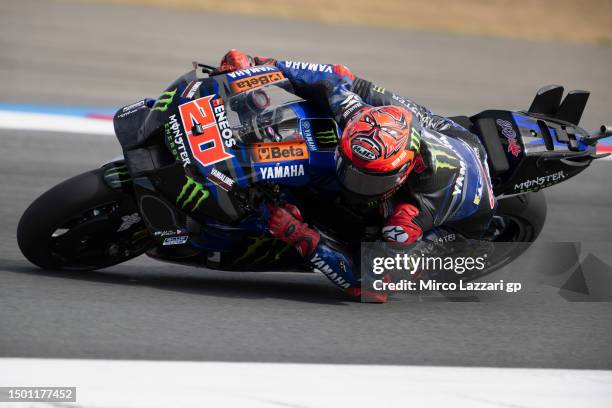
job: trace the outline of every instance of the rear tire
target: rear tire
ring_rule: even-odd
[[[493,251],[489,253],[487,268],[481,271],[463,275],[460,279],[467,281],[475,280],[491,273],[507,265],[524,253],[538,237],[545,224],[547,209],[546,200],[543,191],[532,192],[499,200],[495,219],[492,225],[497,221],[503,225],[503,229],[491,242],[501,244],[493,246]],[[456,276],[453,280],[459,280]]]
[[[539,191],[520,195],[500,200],[497,211],[497,215],[503,218],[506,223],[506,229],[493,241],[498,242],[532,242],[536,240],[544,226],[547,213],[547,206],[545,196],[543,191]]]
[[[19,247],[25,257],[34,264],[45,269],[93,270],[118,264],[141,254],[149,247],[149,236],[142,220],[133,223],[123,231],[118,230],[126,225],[123,217],[130,215],[135,219],[140,218],[133,197],[125,193],[111,189],[103,180],[103,169],[97,169],[79,175],[65,181],[46,192],[34,201],[26,210],[20,220],[17,231],[17,239]]]

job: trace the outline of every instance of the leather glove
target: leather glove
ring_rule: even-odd
[[[269,206],[270,216],[268,220],[268,228],[271,234],[278,239],[294,246],[301,256],[308,257],[314,252],[320,240],[320,234],[301,220],[301,215],[296,207],[289,204],[281,206]]]

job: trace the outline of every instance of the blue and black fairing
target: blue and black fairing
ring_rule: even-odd
[[[232,148],[227,150],[229,158],[210,164],[201,163],[188,148],[189,160],[199,174],[203,185],[210,193],[210,197],[203,202],[201,215],[202,227],[200,238],[192,242],[213,256],[216,267],[231,269],[269,267],[275,262],[280,266],[289,259],[295,264],[300,259],[292,248],[286,247],[266,234],[264,221],[260,211],[249,213],[241,212],[241,204],[234,193],[248,188],[256,183],[272,183],[281,187],[290,201],[292,188],[312,189],[323,194],[337,192],[339,187],[335,179],[335,149],[339,139],[340,130],[328,113],[316,108],[295,94],[288,80],[277,81],[240,92],[234,92],[233,82],[261,75],[259,71],[253,69],[241,72],[198,79],[195,74],[187,74],[169,88],[176,89],[177,102],[172,108],[179,114],[179,106],[203,98],[213,96],[212,102],[223,104],[226,117],[236,142]],[[256,150],[269,144],[276,145],[281,143],[298,143],[308,150],[307,157],[284,158],[278,162],[256,160]],[[219,173],[231,179],[233,187],[229,189],[212,176]],[[225,218],[210,211],[215,208],[225,211]],[[267,67],[266,73],[276,71],[275,67]]]
[[[340,130],[327,111],[318,109],[295,94],[288,80],[276,81],[239,92],[232,85],[237,78],[251,82],[251,78],[262,73],[254,69],[229,75],[203,76],[196,70],[186,73],[167,87],[157,100],[144,100],[120,110],[116,115],[115,124],[132,175],[137,175],[132,186],[137,197],[151,197],[146,213],[150,230],[161,237],[174,239],[172,234],[189,235],[189,244],[205,250],[198,252],[196,263],[215,263],[217,267],[232,269],[283,268],[296,265],[303,261],[292,248],[268,236],[261,211],[245,211],[239,192],[257,183],[272,183],[282,189],[290,201],[292,188],[309,189],[333,195],[340,188],[335,180],[334,152],[339,139]],[[190,126],[184,123],[181,116],[181,106],[203,99],[221,109],[236,143],[226,151],[228,158],[212,163],[203,163],[194,156],[192,142],[188,133],[198,130],[195,122]],[[308,152],[307,157],[292,157],[276,162],[253,160],[256,147],[285,142],[300,143]],[[160,248],[164,252],[175,248],[174,243]],[[215,116],[214,126],[220,130],[219,118]],[[278,71],[273,67],[266,67],[267,72]],[[201,152],[207,148],[198,144]],[[194,227],[192,219],[200,222]],[[182,238],[176,242],[188,242]]]
[[[495,196],[518,194],[551,186],[576,175],[587,167],[595,157],[595,147],[585,142],[590,138],[588,132],[578,126],[588,95],[585,91],[571,91],[561,103],[563,87],[550,86],[541,89],[536,96],[529,110],[518,112],[495,110],[487,110],[469,118],[473,124],[472,130],[479,135],[487,149]]]
[[[247,187],[257,181],[272,181],[276,184],[290,186],[303,186],[311,183],[311,176],[320,176],[334,171],[333,155],[338,138],[339,130],[335,122],[298,96],[294,94],[290,82],[285,80],[258,87],[250,91],[236,93],[231,91],[233,82],[262,74],[255,70],[246,70],[230,75],[220,75],[212,77],[212,85],[204,92],[201,85],[200,90],[193,98],[187,99],[181,98],[180,104],[205,96],[214,95],[223,102],[228,121],[237,143],[228,153],[232,155],[229,159],[209,165],[205,165],[194,158],[194,163],[205,178],[215,168],[228,174],[239,187]],[[252,159],[255,146],[261,143],[299,141],[306,143],[309,153],[308,160],[285,160],[279,163],[259,162]],[[266,177],[271,173],[266,169],[279,166],[303,166],[303,171],[274,172],[274,177]],[[206,185],[214,198],[221,192],[215,183],[208,181]],[[266,67],[266,72],[277,71],[275,67]]]

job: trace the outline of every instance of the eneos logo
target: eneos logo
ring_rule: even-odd
[[[277,162],[308,159],[309,155],[305,142],[282,142],[280,143],[275,143],[257,144],[252,152],[252,157],[255,162],[262,162],[266,163],[271,162]]]
[[[179,111],[184,129],[193,155],[196,160],[204,166],[208,166],[215,163],[234,157],[234,156],[226,151],[236,144],[232,131],[227,120],[225,109],[221,99],[212,99],[217,95],[211,95],[180,105]],[[194,134],[192,131],[195,124],[201,125],[202,133]]]

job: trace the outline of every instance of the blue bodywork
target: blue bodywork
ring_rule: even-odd
[[[214,81],[203,81],[200,85],[200,99],[214,94],[213,100],[223,104],[237,144],[226,151],[233,157],[205,166],[194,157],[191,149],[188,154],[206,181],[205,186],[210,192],[212,200],[217,200],[221,204],[225,191],[208,176],[214,168],[229,176],[239,187],[248,187],[257,182],[271,182],[282,187],[309,187],[336,195],[340,189],[335,177],[335,148],[341,134],[341,130],[328,112],[318,108],[293,94],[291,86],[286,80],[257,87],[249,92],[237,93],[229,91],[233,82],[261,75],[261,72],[247,72],[233,79],[228,75],[213,77]],[[243,218],[236,224],[230,225],[207,219],[199,240],[190,242],[197,247],[213,252],[235,250],[239,241],[256,240],[256,245],[279,245],[275,240],[265,241],[266,231],[265,225],[266,209],[261,208],[259,213]],[[255,159],[257,149],[266,146],[285,146],[301,146],[307,153],[305,158],[292,157],[265,161]],[[236,102],[255,94],[267,94],[269,105],[259,111],[251,112],[246,108],[236,108]],[[254,123],[266,114],[273,115],[281,111],[284,120],[275,117],[267,126],[259,126],[242,135],[244,123]],[[273,140],[263,140],[252,137],[253,133],[264,132],[267,127],[276,129],[281,128],[290,135],[279,135]],[[322,122],[327,130],[324,146],[317,142],[316,128],[321,126]],[[180,97],[178,106],[191,102],[195,99]],[[178,96],[184,93],[187,84],[178,85]],[[265,73],[277,72],[275,67],[267,67]],[[285,190],[287,200],[291,201],[291,194]],[[262,237],[261,241],[253,237]]]

